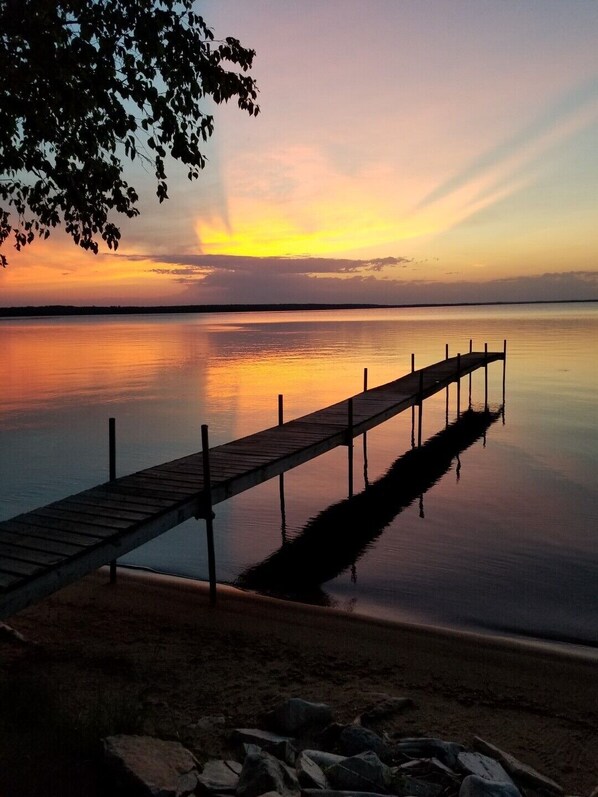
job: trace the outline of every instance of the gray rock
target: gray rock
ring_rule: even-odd
[[[392,749],[394,753],[401,753],[409,757],[420,758],[436,758],[452,770],[456,767],[458,754],[465,751],[465,748],[459,744],[434,738],[422,737],[406,738],[394,744]]]
[[[438,797],[443,791],[444,787],[440,784],[404,776],[393,779],[393,789],[394,793],[403,797]]]
[[[206,763],[201,773],[197,778],[198,784],[198,793],[211,794],[234,794],[238,784],[240,774],[242,770],[242,765],[236,761],[212,760]]]
[[[322,769],[309,755],[305,750],[298,755],[295,765],[299,782],[302,788],[328,789],[328,781]]]
[[[387,795],[382,795],[378,793],[370,792],[365,792],[342,790],[322,790],[304,789],[302,792],[302,797],[390,797]]]
[[[289,698],[278,705],[264,717],[268,726],[281,733],[294,735],[312,726],[323,726],[329,724],[332,720],[332,709],[324,703],[312,703],[299,698]]]
[[[124,785],[147,797],[183,797],[193,792],[197,783],[197,761],[191,753],[178,742],[166,741],[146,736],[117,735],[103,739],[104,754],[109,765]]]
[[[255,729],[235,729],[232,734],[232,741],[242,747],[244,744],[255,745],[290,765],[294,764],[296,757],[296,751],[293,745],[293,739],[266,731]]]
[[[342,761],[347,757],[319,750],[309,749],[303,750],[303,754],[308,756],[313,761],[324,770],[333,765]]]
[[[459,797],[521,797],[520,793],[516,786],[511,782],[500,782],[492,781],[476,775],[468,775],[463,781],[459,793]]]
[[[282,762],[263,750],[262,752],[249,754],[245,759],[236,791],[237,797],[258,797],[268,792],[275,792],[286,797],[299,794],[300,790],[299,783],[295,775]]]
[[[347,725],[341,732],[338,741],[340,752],[346,756],[353,756],[363,752],[370,751],[374,752],[381,758],[387,757],[390,751],[388,747],[381,737],[369,729],[356,725]]]
[[[479,737],[474,737],[474,748],[500,762],[513,779],[520,782],[524,785],[545,790],[555,794],[561,795],[565,792],[562,787],[554,781],[538,772],[511,755]]]
[[[372,791],[385,794],[390,786],[392,774],[390,768],[383,763],[373,751],[366,751],[355,756],[346,758],[340,762],[326,769],[326,775],[333,786],[340,790],[361,791]]]
[[[403,713],[410,708],[413,708],[415,704],[410,698],[387,696],[375,704],[367,708],[359,717],[359,722],[367,728],[372,724],[399,714]]]
[[[458,753],[457,760],[458,767],[467,774],[471,774],[491,781],[507,783],[512,783],[513,781],[500,763],[494,759],[481,753],[469,752]]]
[[[432,780],[434,779],[442,781],[460,779],[458,775],[450,768],[437,759],[433,757],[431,758],[421,758],[413,759],[397,767],[396,772],[403,775]]]

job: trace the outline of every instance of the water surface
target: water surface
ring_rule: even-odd
[[[598,611],[598,532],[595,475],[598,469],[598,428],[595,397],[598,393],[598,307],[592,304],[152,316],[1,320],[3,389],[0,398],[0,516],[3,520],[107,479],[107,424],[111,415],[117,422],[117,468],[120,476],[200,449],[200,425],[208,422],[212,446],[277,423],[277,394],[283,393],[287,420],[361,391],[364,366],[372,387],[409,371],[412,351],[418,367],[442,359],[448,342],[450,354],[467,351],[472,338],[476,349],[502,350],[504,338],[508,341],[506,412],[479,439],[453,454],[442,474],[379,527],[366,528],[368,511],[363,516],[365,544],[352,554],[346,548],[335,558],[341,571],[317,585],[307,577],[304,591],[293,584],[293,596],[376,616],[499,633],[508,633],[596,644]],[[281,517],[278,478],[218,506],[215,524],[218,579],[232,583],[310,529],[342,546],[343,526],[352,509],[341,503],[347,496],[347,451],[339,448],[285,475],[285,517]],[[207,576],[204,524],[191,520],[125,557],[125,562],[201,579]],[[367,466],[360,438],[355,445],[355,493],[377,483],[411,446],[411,415],[409,411],[367,434]],[[425,440],[446,427],[445,393],[426,401],[423,422]],[[502,364],[489,367],[490,409],[498,409],[502,400]],[[472,379],[472,408],[481,410],[484,399],[483,371]],[[456,390],[449,394],[449,426],[456,417]],[[464,379],[462,397],[467,405],[468,385]]]

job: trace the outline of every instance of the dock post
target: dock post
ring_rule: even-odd
[[[488,346],[487,341],[484,345],[484,411],[488,413]]]
[[[445,427],[448,427],[449,423],[449,385],[447,384],[445,395],[446,393],[445,400]],[[449,360],[449,345],[448,342],[445,346],[445,360]]]
[[[115,418],[111,417],[109,420],[109,481],[114,481],[116,477],[116,443]],[[116,570],[117,564],[116,560],[111,560],[109,567],[109,583],[112,584],[116,583]]]
[[[347,434],[348,460],[348,497],[353,498],[353,418],[353,399],[349,397],[348,402]]]
[[[281,517],[281,534],[283,543],[286,543],[286,508],[285,501],[284,478],[284,473],[279,474],[279,493]],[[282,426],[284,422],[283,417],[283,394],[278,394],[278,425]]]
[[[413,404],[411,408],[411,447],[414,448],[415,446],[415,404]],[[413,352],[411,355],[411,373],[414,373],[415,369],[415,355]]]
[[[363,461],[364,483],[365,488],[369,487],[368,471],[367,450],[367,432],[364,432],[362,439],[363,443]],[[368,368],[364,366],[363,383],[363,392],[367,392],[368,388]]]
[[[214,547],[213,519],[211,485],[210,461],[209,454],[208,426],[204,424],[201,427],[204,490],[206,498],[205,520],[206,524],[208,556],[209,586],[210,603],[215,604],[216,600],[215,552]]]
[[[471,410],[472,404],[472,374],[470,371],[468,381],[469,384],[468,409]],[[469,341],[469,353],[471,354],[473,351],[473,341],[471,338]]]
[[[418,403],[418,443],[417,441],[418,449],[422,444],[422,423],[423,401],[423,370],[419,372],[419,380]]]
[[[461,355],[459,352],[457,355],[457,417],[459,420],[460,416],[461,392],[461,386],[460,382],[461,378]]]
[[[506,385],[506,366],[507,346],[507,342],[506,338],[503,342],[503,363],[502,386],[502,401],[503,413],[502,411],[503,419],[504,424],[504,409],[505,405]]]

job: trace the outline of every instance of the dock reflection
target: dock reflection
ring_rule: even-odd
[[[319,586],[336,577],[348,568],[353,568],[362,554],[382,533],[398,514],[415,501],[420,501],[420,514],[423,510],[423,496],[450,468],[455,459],[460,470],[459,455],[477,441],[484,438],[488,429],[501,415],[502,410],[480,412],[468,409],[453,423],[431,438],[420,447],[407,451],[392,464],[384,476],[372,483],[361,493],[332,505],[310,520],[298,536],[285,543],[265,560],[245,570],[236,580],[236,586],[273,595],[326,605],[330,603],[329,597]]]

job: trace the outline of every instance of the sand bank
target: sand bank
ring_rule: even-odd
[[[141,707],[145,732],[180,739],[204,756],[220,754],[226,747],[226,733],[205,735],[196,721],[204,715],[225,715],[227,725],[246,725],[285,695],[330,702],[340,720],[351,721],[381,692],[414,698],[416,708],[380,730],[408,735],[435,735],[469,744],[479,734],[563,784],[567,793],[588,794],[598,783],[598,665],[594,656],[511,641],[365,619],[330,610],[255,596],[228,588],[220,589],[217,606],[210,607],[205,584],[120,571],[117,585],[109,586],[105,572],[97,573],[20,613],[9,622],[35,645],[1,641],[2,673],[42,672],[51,680],[73,712],[102,695],[133,697]],[[72,768],[70,775],[89,791],[94,772],[90,762]],[[21,754],[5,744],[0,761],[15,771],[24,768]],[[64,773],[55,772],[56,782],[65,786]],[[0,787],[10,792],[0,775]]]

